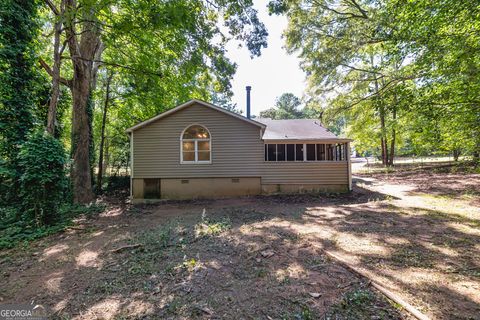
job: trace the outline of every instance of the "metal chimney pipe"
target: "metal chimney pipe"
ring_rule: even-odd
[[[251,118],[250,109],[251,108],[250,101],[250,96],[251,86],[246,86],[246,93],[247,91],[246,100],[246,115],[249,120]]]

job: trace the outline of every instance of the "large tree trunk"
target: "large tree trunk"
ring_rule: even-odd
[[[74,195],[74,202],[86,204],[92,201],[94,197],[92,190],[90,164],[90,133],[89,118],[87,110],[87,102],[90,91],[90,72],[89,68],[84,68],[84,70],[75,72],[73,80],[72,93],[73,102],[72,121],[72,146],[73,160],[72,175]]]
[[[94,8],[83,9],[81,18],[82,23],[82,32],[78,33],[75,28],[77,21],[75,20],[66,21],[66,32],[70,54],[73,66],[72,96],[73,100],[72,123],[72,153],[73,157],[72,176],[73,191],[75,203],[87,204],[95,198],[92,189],[92,176],[90,168],[90,119],[88,111],[88,101],[92,87],[92,81],[94,78],[94,61],[98,50],[102,50],[100,39],[100,31],[98,26],[95,22]],[[76,0],[65,0],[67,13],[71,13],[76,12]],[[77,35],[81,35],[80,41]]]
[[[104,105],[103,116],[102,118],[101,133],[99,151],[98,167],[97,184],[97,193],[102,193],[103,175],[103,160],[105,136],[105,131],[107,115],[110,98],[110,87],[111,81],[113,77],[113,71],[107,76],[106,89],[105,100]]]

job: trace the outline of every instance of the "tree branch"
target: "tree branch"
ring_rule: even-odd
[[[376,71],[370,70],[359,68],[345,64],[339,64],[340,66],[345,67],[349,69],[354,71],[358,71],[367,73],[376,74],[383,76],[385,76],[381,73]]]
[[[70,54],[72,57],[75,56],[80,56],[80,51],[74,25],[75,18],[73,17],[68,21],[64,22],[67,41],[68,43]],[[76,8],[76,1],[74,0],[64,0],[65,2],[65,10],[69,12],[75,12]]]
[[[92,59],[88,59],[80,56],[68,57],[63,56],[62,58],[75,59],[77,59],[90,62],[119,68],[128,70],[139,73],[154,75],[159,77],[163,77],[163,74],[156,72],[138,69],[130,66],[118,64],[118,63],[111,62],[100,60]]]
[[[353,18],[368,19],[368,17],[363,11],[363,9],[360,9],[360,15],[355,13],[349,12],[344,12],[340,11],[328,6],[323,3],[320,2],[323,0],[318,0],[320,1],[314,1],[315,4],[325,10],[330,11],[338,15],[343,16],[347,18]]]
[[[49,75],[53,77],[53,71],[49,65],[41,58],[40,57],[39,62],[40,64]],[[70,88],[72,87],[72,80],[68,80],[64,78],[60,77],[59,79],[60,83]]]
[[[349,1],[352,5],[358,9],[362,16],[366,19],[368,19],[368,15],[366,14],[369,12],[361,8],[361,6],[355,1],[357,0],[349,0]]]
[[[58,16],[60,13],[60,11],[56,7],[51,0],[45,0],[45,2],[50,9],[51,9],[54,14]]]

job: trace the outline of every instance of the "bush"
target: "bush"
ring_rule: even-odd
[[[20,181],[21,189],[20,193],[21,199],[22,220],[25,222],[33,222],[37,227],[47,225],[52,225],[59,221],[59,210],[61,205],[65,203],[66,193],[68,186],[65,171],[66,158],[64,149],[61,143],[53,137],[45,133],[39,132],[35,132],[29,136],[27,140],[21,147],[19,155],[19,161],[21,174]]]
[[[106,193],[112,193],[120,191],[127,190],[130,188],[130,176],[109,176],[111,177],[106,177],[107,183],[107,185],[105,189]]]
[[[13,190],[12,186],[15,180],[16,172],[9,167],[4,159],[0,159],[0,207],[8,206],[12,200],[12,196]],[[0,220],[2,220],[2,215],[0,210]]]

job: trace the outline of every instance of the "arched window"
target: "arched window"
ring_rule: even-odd
[[[181,139],[181,163],[211,163],[211,147],[210,134],[208,130],[204,127],[200,125],[191,125],[183,131]]]

